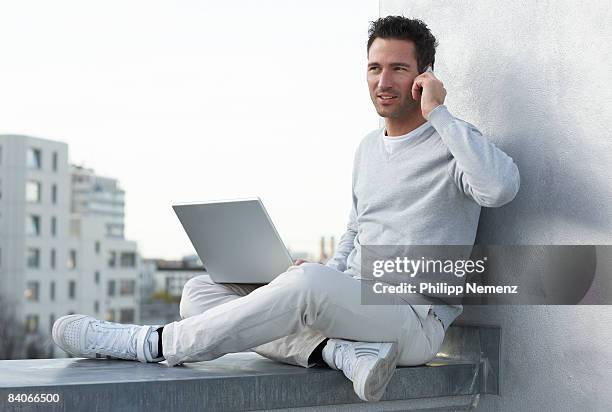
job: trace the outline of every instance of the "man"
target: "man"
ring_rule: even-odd
[[[441,345],[445,331],[462,310],[461,306],[441,304],[410,305],[393,296],[386,296],[386,305],[361,305],[360,266],[362,245],[473,245],[481,206],[496,207],[511,201],[519,189],[519,173],[511,158],[495,147],[472,125],[453,117],[444,105],[446,90],[433,73],[436,40],[423,22],[392,15],[373,22],[369,32],[367,78],[370,95],[378,114],[385,119],[385,127],[368,134],[361,143],[355,156],[352,206],[348,226],[332,259],[326,265],[298,262],[266,286],[216,284],[201,276],[193,278],[185,285],[180,306],[182,320],[163,326],[122,325],[98,320],[82,315],[69,315],[57,320],[53,329],[54,342],[73,356],[97,358],[106,357],[153,362],[167,360],[169,366],[214,359],[225,354],[252,349],[269,358],[306,367],[321,363],[342,371],[352,381],[356,393],[362,400],[375,401],[380,399],[397,365],[416,365],[425,363],[434,357]]]

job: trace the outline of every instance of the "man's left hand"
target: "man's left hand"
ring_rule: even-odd
[[[426,119],[428,119],[429,113],[438,106],[443,104],[446,96],[446,91],[441,81],[435,77],[434,73],[430,69],[415,78],[412,88],[412,96],[415,101],[420,99],[422,115]]]

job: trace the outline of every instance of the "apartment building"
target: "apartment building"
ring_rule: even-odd
[[[124,192],[116,180],[98,176],[92,170],[69,165],[68,145],[60,142],[19,135],[0,135],[0,297],[26,325],[28,330],[48,338],[54,320],[68,313],[83,313],[123,322],[135,322],[139,320],[139,305],[137,301],[139,257],[136,242],[124,239]]]
[[[84,288],[84,313],[90,313],[108,320],[134,324],[139,318],[139,309],[137,288],[140,260],[138,255],[136,242],[124,239],[124,221],[125,193],[116,179],[96,175],[93,170],[77,166],[71,166],[71,204],[72,216],[70,228],[71,238],[78,239],[82,260],[81,269],[84,275],[81,284]]]

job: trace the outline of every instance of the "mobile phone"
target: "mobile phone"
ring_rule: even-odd
[[[420,73],[421,74],[425,73],[425,72],[429,71],[433,73],[433,68],[432,70],[431,65],[428,65],[424,67]],[[423,87],[419,87],[419,92],[422,96],[423,91]]]

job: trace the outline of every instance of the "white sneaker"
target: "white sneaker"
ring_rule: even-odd
[[[393,375],[399,355],[396,343],[382,343],[356,342],[337,339],[329,339],[323,350],[323,360],[333,369],[340,369],[353,383],[354,390],[361,400],[370,401],[377,401],[381,399],[387,386]]]
[[[76,357],[136,360],[143,362],[160,362],[164,359],[161,353],[157,356],[157,346],[152,347],[155,340],[150,338],[153,332],[161,326],[146,326],[128,325],[98,320],[92,317],[84,315],[67,315],[56,320],[53,326],[52,335],[54,342],[63,350]]]

